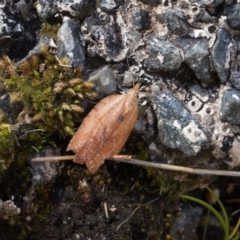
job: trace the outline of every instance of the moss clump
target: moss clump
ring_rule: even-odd
[[[57,40],[56,35],[57,37],[57,33],[60,27],[60,24],[56,24],[52,25],[51,24],[47,22],[43,22],[41,26],[40,35],[46,35],[51,37],[55,41]]]
[[[4,172],[13,160],[14,152],[14,140],[15,142],[14,136],[14,132],[13,128],[10,124],[6,123],[0,121],[0,175]],[[1,117],[1,113],[0,111],[0,115]]]
[[[5,55],[0,61],[0,75],[4,77],[0,79],[0,90],[4,90],[8,91],[10,95],[10,99],[12,103],[19,102],[23,105],[22,111],[19,115],[18,123],[24,121],[30,123],[32,129],[41,129],[42,132],[51,133],[60,133],[62,136],[74,134],[74,128],[75,124],[79,124],[80,114],[84,111],[80,104],[85,98],[92,98],[96,96],[95,92],[91,91],[93,84],[82,80],[80,69],[73,69],[69,65],[68,59],[58,59],[55,55],[48,53],[47,47],[42,47],[41,52],[37,55],[33,55],[18,66],[15,66]]]

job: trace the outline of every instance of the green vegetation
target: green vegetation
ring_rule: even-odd
[[[84,98],[95,97],[95,93],[90,91],[94,84],[81,80],[81,70],[74,70],[70,67],[66,67],[68,59],[60,59],[60,61],[56,59],[55,55],[51,54],[50,55],[44,46],[40,54],[31,56],[28,61],[24,62],[17,67],[14,66],[6,56],[0,61],[0,74],[5,76],[1,81],[5,83],[0,85],[5,87],[1,90],[5,90],[9,92],[11,101],[13,103],[19,102],[23,105],[23,109],[19,116],[18,122],[22,122],[28,120],[31,124],[31,129],[41,129],[42,132],[53,133],[58,132],[61,136],[70,135],[74,133],[73,129],[76,123],[79,123],[79,117],[83,110],[79,105]]]
[[[13,159],[14,153],[13,155],[14,149],[14,133],[13,126],[10,125],[10,124],[3,122],[0,121],[0,176],[13,160]],[[0,119],[1,117],[1,111],[0,113]]]
[[[223,228],[224,232],[225,235],[224,240],[236,240],[240,239],[240,235],[238,231],[239,231],[240,225],[240,217],[236,225],[232,231],[230,233],[229,229],[230,229],[229,223],[229,219],[225,208],[220,200],[216,195],[211,189],[207,187],[207,189],[212,195],[216,200],[218,204],[219,205],[223,215],[222,215],[214,208],[209,204],[206,202],[194,197],[186,195],[182,195],[181,197],[185,199],[190,200],[199,204],[205,207],[214,214],[221,224]]]
[[[8,93],[12,106],[18,106],[18,111],[14,113],[17,117],[11,119],[11,125],[5,113],[0,112],[0,172],[7,168],[17,154],[15,151],[20,151],[16,147],[24,144],[26,152],[31,153],[33,149],[38,150],[46,146],[49,142],[52,136],[57,134],[61,137],[71,136],[75,132],[74,128],[79,126],[83,110],[81,103],[88,99],[96,97],[96,93],[92,90],[93,86],[92,82],[84,81],[81,76],[82,69],[73,69],[68,58],[59,59],[48,51],[48,46],[43,46],[38,54],[34,54],[18,65],[14,64],[7,56],[3,56],[0,60],[0,91]]]

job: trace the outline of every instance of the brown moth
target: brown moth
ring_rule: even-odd
[[[140,85],[138,82],[127,94],[111,95],[101,100],[90,112],[86,117],[77,131],[71,140],[67,148],[67,151],[71,150],[76,153],[73,160],[75,163],[86,164],[87,168],[93,173],[103,164],[104,160],[118,154],[124,145],[133,129],[138,117],[138,103],[137,96]]]

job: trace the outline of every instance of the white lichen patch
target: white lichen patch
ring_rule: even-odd
[[[187,126],[183,128],[183,134],[190,142],[194,143],[199,142],[203,142],[207,140],[207,138],[204,132],[192,121],[191,121]]]
[[[236,137],[235,137],[233,142],[231,150],[229,152],[232,159],[232,161],[231,162],[227,162],[232,168],[236,167],[240,165],[240,139]]]
[[[197,112],[202,106],[202,102],[195,96],[193,96],[191,100],[187,103],[187,106],[186,106],[189,111],[193,112]]]
[[[8,200],[4,202],[1,199],[0,202],[0,218],[5,219],[7,219],[15,215],[19,215],[21,211],[20,208],[17,207],[12,200]]]
[[[173,123],[173,124],[177,129],[181,129],[181,125],[176,119]]]

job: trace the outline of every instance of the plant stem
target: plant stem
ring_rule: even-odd
[[[240,177],[240,172],[236,171],[212,170],[214,169],[201,169],[185,167],[173,165],[157,163],[145,161],[144,160],[132,159],[118,158],[112,157],[114,158],[109,158],[105,160],[109,160],[121,162],[148,167],[152,167],[166,170],[184,172],[193,174],[206,175],[216,175],[223,176]],[[61,156],[41,157],[33,158],[32,161],[35,162],[49,161],[68,160],[73,160],[74,156],[75,155],[69,155],[67,156]]]

